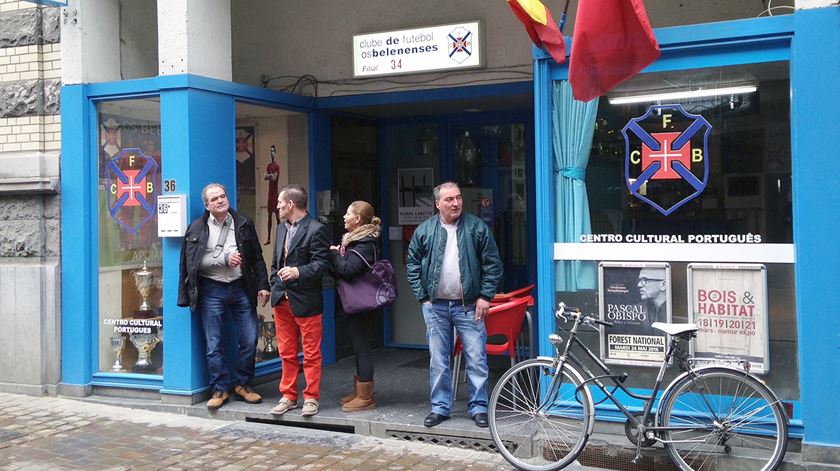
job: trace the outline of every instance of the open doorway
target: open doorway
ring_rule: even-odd
[[[330,198],[330,210],[327,216],[327,224],[332,233],[332,243],[338,244],[344,231],[343,217],[350,203],[360,200],[370,203],[374,208],[375,214],[381,217],[382,212],[379,185],[379,168],[378,125],[375,120],[346,117],[333,117],[331,126],[332,146],[332,186]],[[369,333],[369,344],[375,349],[383,347],[383,321],[381,312],[364,317],[365,331]],[[340,359],[352,356],[353,352],[350,336],[336,334],[336,358]],[[335,328],[337,333],[347,332],[346,319],[337,315]],[[378,249],[380,253],[388,235],[387,227],[383,226]]]

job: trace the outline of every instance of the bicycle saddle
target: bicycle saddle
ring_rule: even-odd
[[[693,323],[687,323],[683,324],[655,322],[650,326],[664,332],[669,335],[673,336],[688,333],[696,332],[699,328]]]

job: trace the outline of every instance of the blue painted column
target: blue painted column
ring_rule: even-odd
[[[309,180],[308,184],[310,191],[309,211],[311,216],[317,217],[318,209],[315,204],[315,193],[332,189],[331,121],[328,112],[314,111],[308,114],[309,120],[309,146],[310,150],[309,163]],[[324,366],[335,363],[336,359],[335,299],[335,289],[324,290],[324,311],[322,316],[323,334],[321,348]],[[344,209],[338,207],[336,210],[340,215]]]
[[[796,296],[802,414],[805,430],[803,458],[809,461],[840,462],[840,409],[837,405],[836,373],[840,368],[840,316],[837,311],[840,301],[840,292],[837,288],[838,272],[840,265],[840,191],[837,184],[840,173],[840,151],[836,143],[840,130],[837,114],[840,107],[840,87],[836,84],[840,73],[840,7],[827,7],[811,10],[798,10],[795,14],[795,28],[791,51],[793,216],[796,265]]]
[[[62,132],[61,182],[63,182],[61,204],[63,224],[61,234],[61,298],[62,312],[61,367],[62,371],[59,393],[63,395],[82,396],[90,394],[94,362],[92,357],[93,333],[94,328],[92,320],[95,281],[97,277],[97,265],[92,261],[95,255],[93,235],[87,222],[96,220],[95,201],[92,197],[96,183],[94,175],[96,162],[91,156],[90,137],[85,135],[91,128],[85,124],[90,123],[93,105],[88,101],[85,85],[68,85],[61,88],[61,117],[63,123],[79,123],[74,126],[63,125]]]
[[[235,122],[235,101],[232,96],[185,88],[174,88],[161,90],[162,146],[162,180],[176,180],[176,194],[186,194],[188,198],[188,222],[202,215],[205,209],[200,192],[206,184],[212,182],[222,183],[232,195],[236,193]],[[188,307],[177,307],[180,255],[183,238],[166,238],[163,242],[164,294],[164,372],[162,400],[166,402],[180,402],[176,396],[191,396],[206,389],[208,382],[204,350],[204,337],[199,316],[192,315]]]
[[[554,242],[554,203],[552,143],[551,101],[551,80],[548,59],[535,60],[534,75],[535,143],[534,153],[536,202],[535,204],[536,226],[537,294],[535,329],[539,355],[553,355],[554,351],[547,338],[548,334],[554,332],[554,307],[555,303],[553,246]]]

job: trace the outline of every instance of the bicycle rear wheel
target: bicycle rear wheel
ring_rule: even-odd
[[[586,388],[578,390],[582,382],[580,374],[566,364],[556,383],[552,384],[558,372],[547,359],[534,359],[517,364],[503,375],[491,394],[489,408],[489,424],[492,437],[497,448],[506,460],[517,468],[528,471],[545,471],[561,469],[574,461],[585,445],[594,425],[592,416],[593,406],[591,396]]]
[[[662,435],[672,460],[684,470],[740,469],[755,470],[774,470],[780,465],[786,450],[788,438],[787,418],[775,394],[758,379],[737,370],[726,368],[707,368],[686,376],[665,393],[666,397],[660,417],[660,424],[664,427],[678,427],[679,430],[663,431]]]

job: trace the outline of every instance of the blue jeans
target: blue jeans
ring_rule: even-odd
[[[235,385],[248,385],[255,373],[255,358],[258,336],[258,324],[255,306],[256,300],[250,300],[246,292],[244,283],[241,279],[230,283],[219,282],[201,277],[200,282],[198,307],[201,314],[206,343],[206,355],[211,391],[227,391]],[[236,364],[236,382],[232,384],[225,358],[223,344],[223,328],[225,317],[229,312],[237,328],[238,344],[238,354]]]
[[[423,303],[422,309],[427,329],[426,335],[430,353],[430,392],[431,412],[450,417],[453,400],[452,394],[450,361],[453,347],[453,326],[461,340],[466,364],[466,373],[468,385],[468,412],[470,416],[487,412],[488,398],[488,367],[486,351],[486,343],[487,335],[484,321],[475,321],[475,305],[464,307],[461,301],[437,300],[431,303]]]

